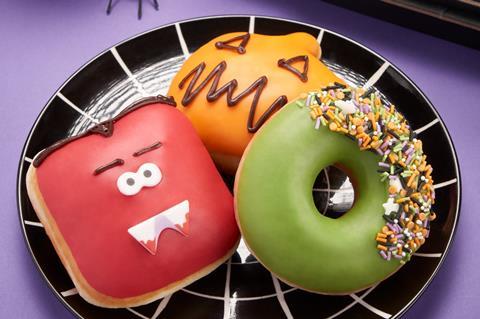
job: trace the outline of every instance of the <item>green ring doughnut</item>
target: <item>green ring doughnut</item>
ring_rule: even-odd
[[[328,294],[345,294],[361,290],[382,281],[401,267],[399,262],[388,262],[379,257],[375,241],[375,234],[386,224],[382,217],[384,211],[383,206],[388,197],[387,182],[381,182],[376,172],[380,156],[371,152],[360,151],[355,142],[322,126],[317,131],[309,115],[309,108],[299,108],[294,102],[287,105],[263,126],[248,146],[237,173],[235,195],[237,220],[247,245],[261,263],[281,279],[295,286],[311,291]],[[348,170],[355,183],[355,202],[350,211],[336,220],[320,215],[314,204],[312,190],[315,179],[322,169],[333,164],[340,164]]]

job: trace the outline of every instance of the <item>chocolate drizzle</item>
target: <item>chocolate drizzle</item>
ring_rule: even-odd
[[[302,82],[307,82],[308,80],[308,75],[307,77],[309,62],[309,57],[305,55],[300,55],[286,60],[282,58],[282,59],[278,60],[278,66],[286,69],[290,71],[294,74],[299,77]],[[291,64],[299,61],[304,61],[304,65],[302,73],[297,69],[292,66]]]
[[[172,97],[167,97],[159,95],[157,96],[144,98],[134,103],[126,108],[113,118],[98,124],[81,134],[63,139],[44,149],[36,155],[32,163],[34,167],[39,167],[48,156],[58,149],[70,143],[71,142],[83,137],[95,134],[100,135],[107,138],[113,135],[115,122],[124,116],[144,106],[155,103],[161,103],[176,106],[176,103]]]
[[[143,148],[133,153],[133,156],[136,157],[137,157],[155,149],[159,148],[163,145],[162,144],[161,142],[157,142],[149,146]]]
[[[242,54],[246,53],[246,48],[245,50],[246,44],[247,44],[250,37],[250,33],[246,33],[246,34],[238,36],[235,37],[225,41],[219,41],[215,43],[215,47],[218,49],[228,49],[233,50],[240,54]],[[237,46],[235,46],[228,44],[239,40],[241,40],[240,44]]]
[[[105,171],[114,167],[119,166],[124,164],[124,160],[120,159],[116,159],[109,163],[99,167],[94,171],[93,175],[98,175]]]
[[[113,135],[114,128],[113,125],[113,121],[108,121],[97,125],[90,129],[92,134],[97,134],[101,135],[105,137],[109,137]]]
[[[192,101],[213,78],[213,81],[207,94],[207,101],[212,102],[218,99],[226,92],[227,105],[232,108],[244,98],[254,92],[255,94],[250,109],[247,122],[247,130],[251,133],[256,132],[276,109],[285,105],[288,101],[285,95],[278,97],[267,109],[254,124],[255,113],[259,100],[260,96],[268,81],[267,76],[261,76],[246,89],[235,97],[233,96],[235,89],[239,86],[236,79],[231,80],[218,89],[219,82],[222,74],[226,68],[226,62],[222,60],[195,89],[195,86],[206,66],[204,62],[200,64],[191,71],[183,78],[179,84],[179,88],[183,89],[188,79],[192,78],[186,90],[182,101],[182,105],[187,107]]]

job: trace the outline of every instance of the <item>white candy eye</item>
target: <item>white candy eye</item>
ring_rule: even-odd
[[[136,173],[128,172],[124,173],[118,177],[117,182],[117,187],[120,192],[124,195],[128,196],[132,196],[136,194],[140,191],[143,186],[143,184],[141,180],[140,182]]]
[[[141,177],[143,186],[150,187],[156,186],[162,179],[162,174],[159,168],[156,164],[150,163],[146,163],[142,165],[141,165],[137,172],[138,178],[140,179]]]

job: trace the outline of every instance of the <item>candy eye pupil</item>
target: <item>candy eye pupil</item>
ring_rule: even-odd
[[[144,176],[148,178],[152,176],[152,172],[149,170],[145,170],[143,173]]]
[[[133,186],[135,183],[134,179],[132,178],[128,178],[126,181],[126,182],[129,186]]]
[[[118,190],[124,195],[129,196],[135,195],[139,192],[145,187],[153,187],[159,184],[162,179],[162,174],[160,170],[156,164],[152,163],[144,163],[135,172],[129,171],[125,172],[118,177],[116,182]]]

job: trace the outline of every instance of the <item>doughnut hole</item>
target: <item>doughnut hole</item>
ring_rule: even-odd
[[[355,197],[354,187],[346,171],[338,166],[328,166],[319,173],[315,181],[312,191],[313,199],[316,207],[319,213],[327,217],[335,219],[340,217],[349,211],[353,205]]]

